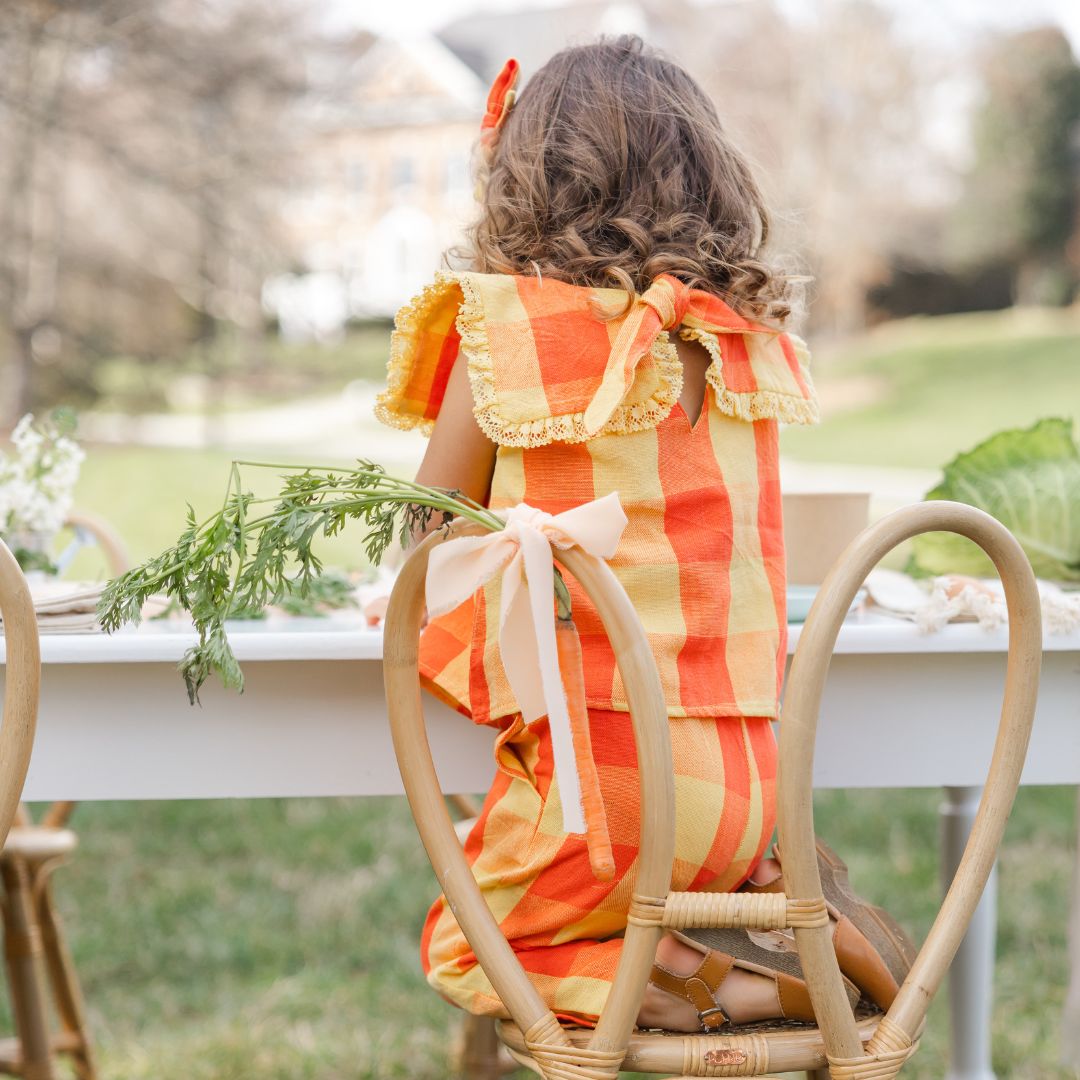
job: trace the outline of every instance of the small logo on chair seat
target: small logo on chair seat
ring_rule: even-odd
[[[747,1059],[747,1053],[742,1050],[728,1048],[710,1050],[705,1053],[704,1060],[705,1065],[710,1066],[743,1065]]]

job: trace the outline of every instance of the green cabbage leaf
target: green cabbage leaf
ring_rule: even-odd
[[[1054,580],[1080,581],[1080,450],[1073,436],[1071,420],[1049,417],[1026,429],[1011,429],[997,433],[969,451],[960,454],[944,468],[944,478],[924,498],[952,500],[972,505],[994,516],[1012,532],[1026,552],[1038,577]],[[956,534],[937,532],[915,536],[907,570],[916,577],[952,573],[997,577],[993,564],[975,543]]]

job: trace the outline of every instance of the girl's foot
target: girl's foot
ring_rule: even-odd
[[[748,887],[760,889],[773,883],[782,876],[782,869],[779,862],[774,858],[769,857],[761,860],[742,887],[744,889]]]
[[[657,950],[656,965],[644,996],[638,1019],[638,1026],[685,1032],[716,1030],[728,1023],[741,1024],[778,1018],[812,1021],[813,1015],[805,983],[781,972],[768,970],[713,950],[699,950],[668,934],[662,938]]]
[[[668,934],[659,943],[653,977],[647,987],[639,1015],[639,1025],[691,1032],[718,1027],[728,1022],[741,1024],[782,1017],[812,1020],[812,1010],[791,932],[692,931],[678,937]],[[844,863],[819,840],[817,855],[837,954],[850,1003],[855,1006],[861,991],[881,1009],[888,1009],[914,958],[914,946],[887,913],[868,904],[851,891]],[[742,888],[752,892],[783,891],[782,865],[776,858],[767,858],[758,865]],[[711,1000],[717,1011],[702,1019],[700,1014],[709,1010]]]
[[[847,865],[819,838],[816,850],[819,874],[832,928],[834,947],[842,973],[856,984],[882,1011],[890,1007],[916,955],[915,947],[904,931],[888,913],[862,899],[850,887]],[[785,891],[781,862],[777,857],[762,860],[742,887],[743,891],[762,893]],[[771,931],[749,936],[755,943],[770,951],[797,952],[792,933],[788,931]],[[704,945],[724,951],[728,949],[732,930],[715,933],[691,931]],[[749,959],[759,959],[758,954],[750,953]]]

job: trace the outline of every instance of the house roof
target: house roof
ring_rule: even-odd
[[[426,35],[407,40],[383,37],[362,45],[351,59],[345,54],[339,55],[330,76],[331,86],[324,80],[325,94],[318,107],[316,124],[324,129],[340,126],[363,127],[410,126],[478,119],[483,114],[486,86],[476,73],[435,36]]]
[[[544,64],[552,55],[568,45],[587,43],[600,37],[629,33],[637,34],[658,48],[678,55],[678,40],[686,34],[682,28],[702,17],[702,8],[685,0],[580,0],[568,4],[539,6],[511,12],[478,12],[452,21],[437,32],[437,37],[489,85],[508,56],[516,56],[526,78]]]

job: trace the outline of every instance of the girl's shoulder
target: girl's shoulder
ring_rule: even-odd
[[[686,288],[665,275],[641,297],[617,289],[591,288],[534,276],[445,272],[397,313],[392,339],[387,388],[377,399],[376,416],[391,426],[429,431],[438,413],[449,375],[459,353],[466,357],[478,424],[492,440],[502,445],[532,447],[554,442],[578,442],[601,435],[626,433],[655,426],[669,414],[681,391],[682,367],[663,322],[675,320],[683,337],[699,339],[713,357],[708,375],[719,409],[743,420],[771,419],[812,424],[818,415],[805,346],[794,336],[750,323],[712,294]],[[677,294],[677,315],[671,306],[672,286]]]

